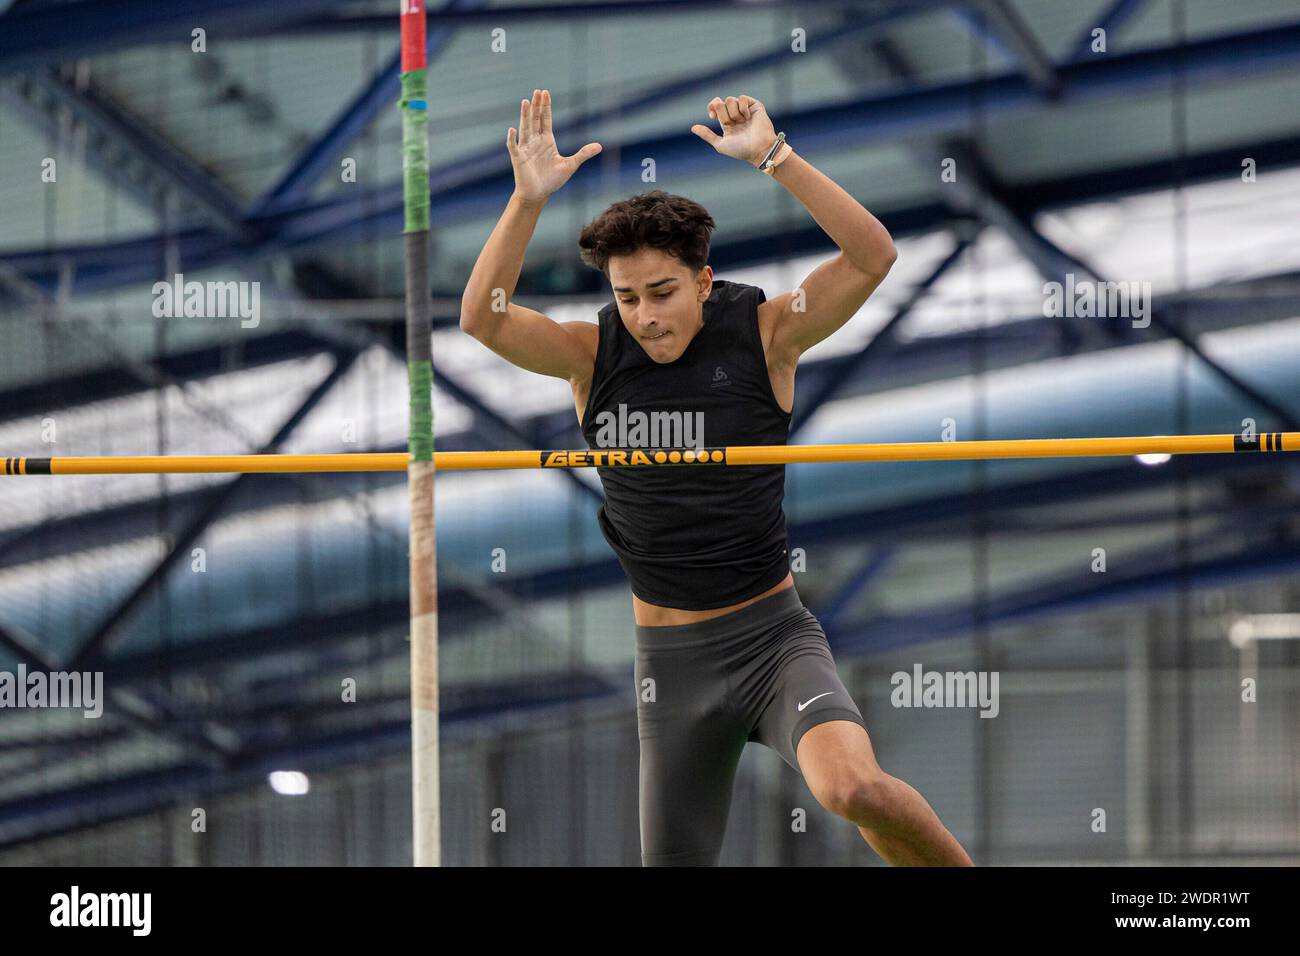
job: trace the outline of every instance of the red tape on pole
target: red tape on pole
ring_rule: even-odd
[[[425,0],[401,0],[401,72],[405,73],[418,69],[424,69],[427,64],[427,54]]]

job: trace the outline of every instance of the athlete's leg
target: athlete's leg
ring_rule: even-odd
[[[887,863],[903,866],[972,866],[972,861],[921,794],[907,783],[884,772],[876,761],[867,731],[856,723],[844,720],[833,720],[808,728],[797,744],[797,759],[803,776],[816,799],[827,809],[857,824],[864,839]]]
[[[643,866],[715,866],[719,861],[738,762],[746,739],[746,730],[729,708],[724,681],[703,657],[690,651],[638,652],[635,669],[638,692],[638,728],[640,752],[639,808]]]
[[[861,713],[840,679],[822,626],[805,606],[781,617],[770,636],[764,636],[761,653],[749,670],[764,679],[746,681],[742,698],[747,709],[763,707],[751,738],[772,748],[804,776],[815,798],[827,809],[858,824],[862,836],[885,860],[896,865],[972,865],[968,856],[921,795],[904,782],[885,773],[877,764]]]
[[[693,728],[683,725],[659,735],[640,739],[640,819],[643,866],[717,866],[721,852],[737,765],[745,740],[744,733],[723,722],[702,721]]]

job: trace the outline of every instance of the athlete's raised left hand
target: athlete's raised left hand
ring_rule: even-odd
[[[716,97],[708,104],[708,114],[720,123],[722,135],[718,135],[706,125],[697,124],[690,127],[693,133],[714,147],[720,154],[748,162],[757,168],[776,139],[776,132],[763,104],[753,97],[743,95],[724,98]]]

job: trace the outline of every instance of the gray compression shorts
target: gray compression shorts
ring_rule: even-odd
[[[824,631],[792,586],[735,612],[702,622],[674,626],[636,627],[635,676],[640,757],[639,804],[642,857],[644,866],[718,865],[736,770],[745,742],[754,741],[773,749],[798,772],[797,745],[807,729],[830,720],[848,720],[865,727],[861,714],[839,678]]]

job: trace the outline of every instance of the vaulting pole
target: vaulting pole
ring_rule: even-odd
[[[437,469],[447,471],[596,467],[668,467],[731,466],[818,463],[932,461],[1278,452],[1300,452],[1300,432],[1266,432],[1246,438],[1238,434],[858,444],[721,447],[667,451],[650,449],[542,450],[441,452],[432,456]],[[0,458],[0,475],[210,473],[300,473],[404,471],[430,474],[430,504],[432,468],[426,456],[417,472],[415,451],[409,456],[403,453],[272,455],[16,458]],[[430,561],[433,553],[432,522],[430,518],[428,538]],[[429,400],[426,384],[423,402]]]
[[[409,393],[408,482],[410,506],[409,553],[410,656],[412,764],[413,852],[415,866],[440,866],[440,809],[437,587],[434,506],[435,461],[432,410],[432,381],[429,264],[429,223],[427,55],[425,0],[401,0],[401,98],[404,199],[406,330]]]

